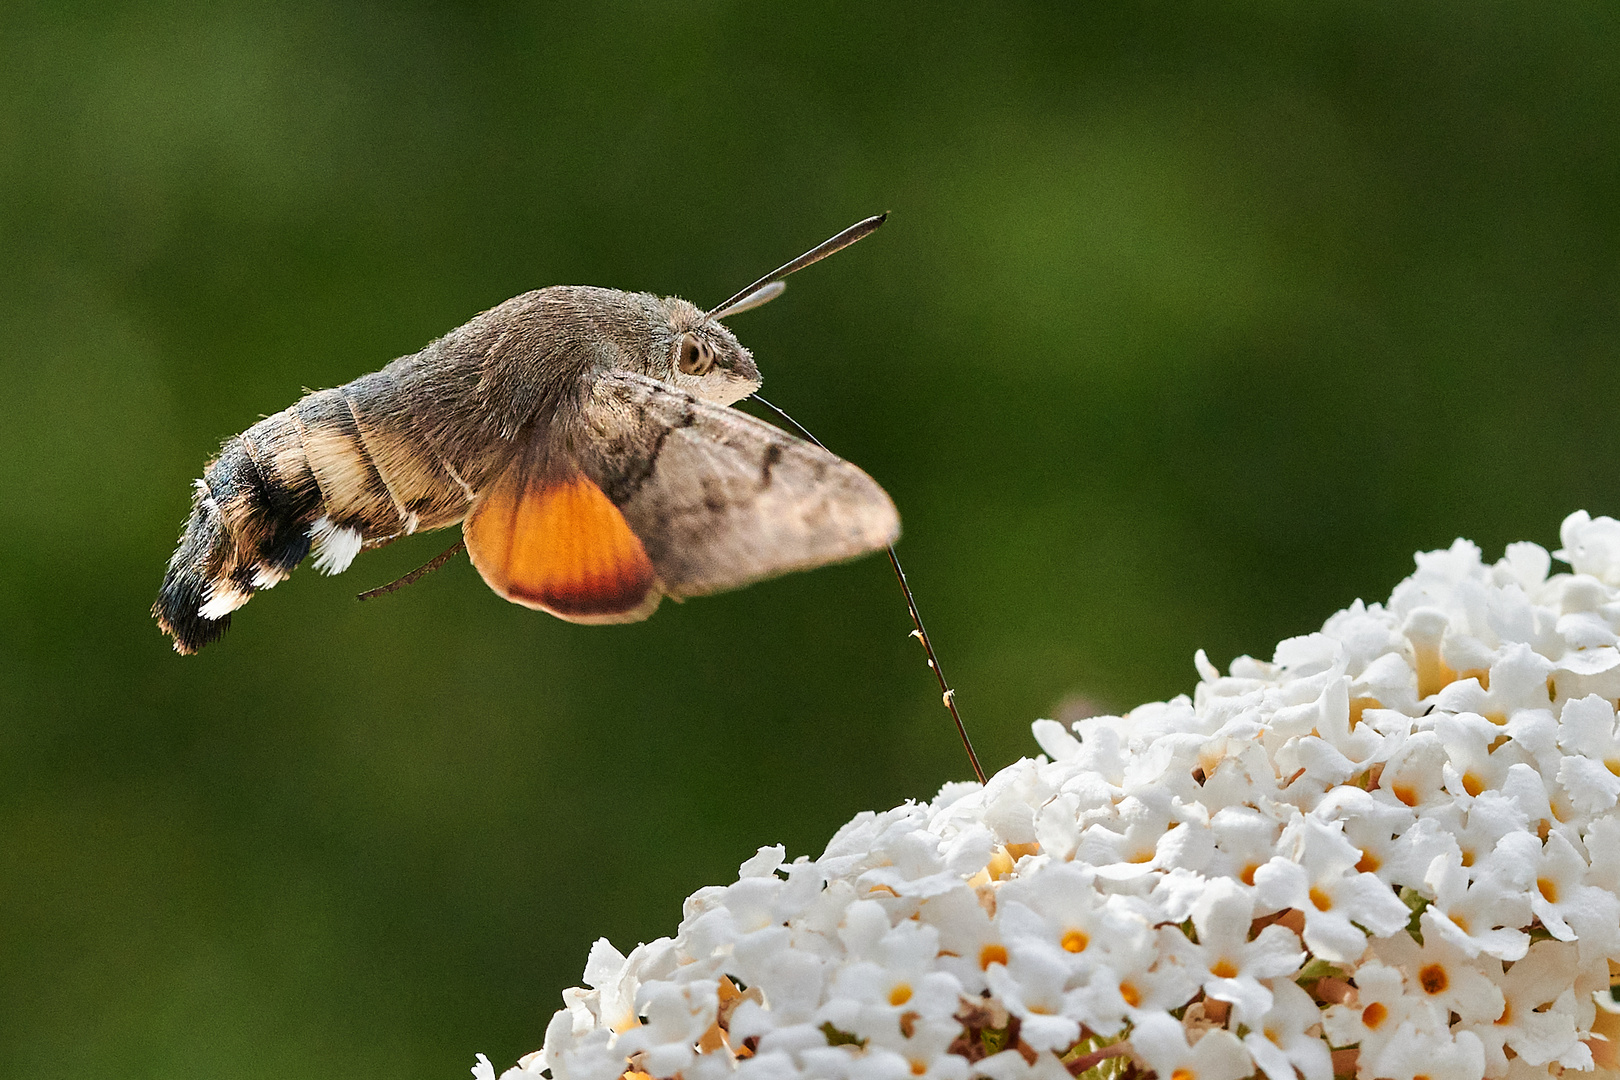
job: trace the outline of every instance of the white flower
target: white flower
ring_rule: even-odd
[[[1485,965],[1494,963],[1496,972],[1500,971],[1500,962],[1474,959],[1439,932],[1435,914],[1425,911],[1420,920],[1423,938],[1421,945],[1405,934],[1392,935],[1375,942],[1376,955],[1385,963],[1402,971],[1414,993],[1420,993],[1444,1015],[1455,1011],[1465,1023],[1493,1021],[1502,1014],[1504,997]]]
[[[1587,878],[1588,884],[1598,887],[1611,894],[1620,894],[1620,815],[1612,815],[1594,822],[1583,837],[1586,848],[1591,857]]]
[[[1315,955],[1334,962],[1355,962],[1365,950],[1366,938],[1361,926],[1380,936],[1394,933],[1405,925],[1409,911],[1376,875],[1354,870],[1362,855],[1334,826],[1308,816],[1297,819],[1285,830],[1281,847],[1292,853],[1294,861],[1280,854],[1255,872],[1255,885],[1262,902],[1274,909],[1291,908],[1304,912],[1304,942]]]
[[[641,995],[645,1023],[622,1034],[616,1047],[628,1056],[645,1050],[644,1069],[655,1076],[669,1075],[687,1068],[695,1057],[695,1046],[718,1016],[717,980],[700,980],[686,983],[661,982],[650,984]]]
[[[1499,983],[1505,1000],[1502,1014],[1490,1024],[1476,1024],[1472,1029],[1481,1039],[1485,1049],[1488,1076],[1505,1076],[1509,1065],[1503,1048],[1510,1048],[1517,1057],[1534,1066],[1555,1062],[1568,1068],[1587,1069],[1592,1067],[1591,1051],[1579,1041],[1574,1012],[1574,994],[1569,975],[1577,965],[1576,949],[1565,943],[1544,941],[1536,943],[1522,960],[1513,964]]]
[[[1497,724],[1476,713],[1470,712],[1453,713],[1437,708],[1433,721],[1433,729],[1446,749],[1447,760],[1441,771],[1446,789],[1461,802],[1472,799],[1485,791],[1500,789],[1513,762],[1506,756],[1493,753],[1503,733]]]
[[[857,911],[867,915],[866,923],[880,920],[884,932],[867,959],[853,961],[840,969],[831,988],[832,998],[817,1014],[818,1019],[831,1022],[836,1028],[869,1038],[899,1030],[906,1014],[930,1020],[948,1020],[955,1011],[962,987],[954,975],[934,968],[939,949],[939,930],[907,919],[891,929],[879,904],[862,900],[851,907],[851,926]]]
[[[1232,1033],[1221,1030],[1210,1031],[1190,1046],[1182,1025],[1167,1015],[1146,1017],[1136,1025],[1131,1041],[1136,1053],[1161,1077],[1175,1077],[1179,1080],[1237,1080],[1251,1073],[1255,1065],[1243,1045]]]
[[[1431,1031],[1446,1028],[1446,1019],[1438,1007],[1422,992],[1408,993],[1401,969],[1370,959],[1354,972],[1356,990],[1352,1001],[1331,1006],[1322,1013],[1323,1027],[1330,1040],[1338,1046],[1359,1046],[1361,1053],[1373,1060],[1404,1026],[1416,1031]]]
[[[1244,1036],[1243,1043],[1257,1064],[1270,1080],[1295,1080],[1295,1069],[1306,1080],[1331,1080],[1333,1069],[1328,1047],[1320,1037],[1310,1034],[1308,1030],[1322,1024],[1322,1013],[1308,994],[1293,982],[1279,979],[1273,981],[1274,1003],[1261,1019],[1257,1029]]]
[[[1418,730],[1409,735],[1392,755],[1383,770],[1376,796],[1383,800],[1391,800],[1408,807],[1416,808],[1421,812],[1455,804],[1455,797],[1445,790],[1445,771],[1449,760],[1444,742],[1434,730]]]
[[[937,928],[939,935],[939,952],[936,960],[941,969],[955,976],[964,994],[977,995],[986,988],[984,973],[992,964],[1005,964],[1009,955],[998,923],[992,920],[976,889],[963,887],[930,899],[921,906],[918,917],[922,923]],[[995,895],[986,885],[986,892]]]
[[[1563,833],[1552,833],[1537,856],[1534,874],[1535,886],[1530,894],[1533,911],[1550,934],[1562,941],[1580,939],[1582,956],[1606,956],[1620,946],[1620,899],[1607,889],[1586,885],[1587,863]]]
[[[1576,573],[1554,575],[1545,549],[1517,543],[1493,566],[1466,540],[1420,556],[1386,605],[1355,603],[1314,632],[1279,643],[1270,662],[1239,656],[1224,675],[1199,652],[1195,694],[1065,726],[1042,720],[1033,729],[1044,757],[1014,762],[981,785],[948,783],[932,802],[857,814],[814,859],[766,846],[740,867],[737,881],[689,897],[677,933],[621,954],[604,940],[592,947],[582,987],[566,991],[540,1050],[502,1078],[743,1080],[1064,1079],[1124,1055],[1164,1080],[1324,1080],[1351,1070],[1368,1080],[1526,1080],[1595,1067],[1620,1071],[1620,1012],[1609,1013],[1609,965],[1620,958],[1620,521],[1577,514],[1564,521],[1562,552]],[[495,1080],[494,1068],[480,1056],[475,1080]]]
[[[1564,547],[1554,553],[1554,557],[1571,564],[1577,574],[1589,574],[1609,585],[1620,585],[1620,522],[1605,516],[1594,519],[1585,510],[1572,513],[1561,525],[1560,538]]]
[[[1616,730],[1615,709],[1610,702],[1593,694],[1578,700],[1566,701],[1562,713],[1557,745],[1567,754],[1561,760],[1556,778],[1567,791],[1572,805],[1586,812],[1595,813],[1612,809],[1620,795],[1620,734]]]
[[[1077,998],[1083,991],[1065,991],[1069,976],[1069,967],[1058,951],[1031,943],[1013,947],[1008,963],[990,968],[986,974],[990,989],[998,1001],[1021,1021],[1021,1039],[1035,1050],[1060,1050],[1073,1044],[1079,1038],[1080,1022],[1071,1015],[1081,1009]]]
[[[1529,924],[1531,907],[1528,879],[1541,846],[1533,834],[1527,832],[1511,832],[1498,841],[1472,881],[1457,849],[1435,858],[1424,880],[1434,894],[1434,902],[1424,914],[1425,934],[1438,933],[1470,957],[1483,953],[1505,960],[1518,960],[1529,946],[1529,936],[1517,927]]]
[[[1355,868],[1361,872],[1372,873],[1388,886],[1420,884],[1433,858],[1455,847],[1454,828],[1449,830],[1430,817],[1420,818],[1407,806],[1377,799],[1362,788],[1346,786],[1333,790],[1316,809],[1315,816],[1321,820],[1341,823],[1345,836],[1361,854]]]
[[[1197,990],[1199,976],[1186,961],[1190,944],[1178,928],[1164,926],[1145,938],[1135,939],[1136,949],[1113,948],[1091,974],[1085,986],[1071,995],[1073,1014],[1093,1031],[1106,1036],[1116,1034],[1126,1020],[1138,1023],[1143,1015],[1164,1013],[1186,1004]]]
[[[1213,879],[1193,909],[1192,920],[1198,937],[1202,984],[1206,996],[1233,1004],[1238,1022],[1253,1026],[1273,1008],[1273,992],[1260,980],[1296,972],[1305,957],[1298,937],[1284,926],[1273,924],[1264,928],[1251,942],[1250,931],[1254,906],[1252,896],[1231,879]]]
[[[1480,1038],[1471,1031],[1421,1030],[1404,1023],[1378,1053],[1360,1066],[1358,1075],[1390,1080],[1414,1080],[1418,1077],[1426,1077],[1430,1080],[1480,1080],[1484,1075],[1484,1051]]]
[[[1098,874],[1117,879],[1137,877],[1174,866],[1199,871],[1212,855],[1213,842],[1206,825],[1197,821],[1176,821],[1181,811],[1167,793],[1146,791],[1121,800],[1115,821],[1095,825],[1084,831],[1075,857],[1097,868]]]
[[[1420,887],[1432,897],[1433,893],[1425,881],[1434,857],[1453,856],[1473,876],[1503,839],[1511,834],[1528,832],[1530,818],[1521,802],[1501,792],[1490,791],[1472,800],[1465,806],[1460,802],[1429,809],[1420,820],[1422,824],[1436,827],[1440,839],[1416,874],[1400,878],[1402,883]]]
[[[971,1070],[966,1059],[949,1051],[950,1046],[960,1032],[960,1025],[952,1022],[922,1020],[909,1025],[909,1035],[898,1030],[872,1039],[862,1056],[852,1064],[849,1074],[850,1080],[906,1080],[922,1076],[930,1080],[965,1080]]]

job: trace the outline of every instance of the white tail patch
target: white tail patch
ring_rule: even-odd
[[[364,539],[359,531],[349,527],[336,525],[328,516],[323,515],[310,525],[309,533],[313,546],[317,549],[313,564],[317,570],[329,575],[338,574],[347,569],[361,549]]]
[[[211,620],[218,620],[247,603],[252,594],[239,591],[235,587],[227,585],[222,591],[211,586],[208,600],[199,606],[198,613],[201,618]]]
[[[288,575],[284,572],[270,567],[261,565],[254,571],[253,586],[256,590],[268,590],[286,579]]]

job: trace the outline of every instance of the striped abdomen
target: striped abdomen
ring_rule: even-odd
[[[230,612],[246,603],[256,591],[280,583],[313,549],[316,567],[327,573],[341,573],[366,543],[458,523],[467,512],[475,489],[466,473],[484,474],[489,463],[439,444],[432,425],[419,423],[421,394],[455,396],[456,388],[432,377],[435,365],[413,356],[336,389],[317,391],[228,441],[197,484],[192,510],[178,547],[170,561],[153,613],[180,653],[189,654],[219,638],[228,626]]]

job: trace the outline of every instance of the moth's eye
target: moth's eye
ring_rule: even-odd
[[[708,347],[694,335],[688,334],[683,336],[678,363],[682,372],[691,375],[701,375],[707,372],[712,362]]]

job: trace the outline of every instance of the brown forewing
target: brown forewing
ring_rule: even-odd
[[[899,535],[899,519],[891,499],[873,479],[853,464],[739,411],[698,399],[665,383],[629,372],[614,372],[597,380],[585,405],[585,434],[578,452],[581,468],[620,510],[645,549],[665,591],[672,596],[694,596],[736,588],[767,577],[849,559],[883,548]]]

